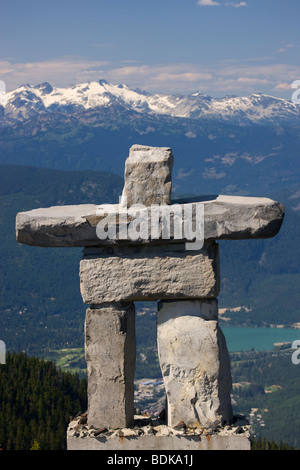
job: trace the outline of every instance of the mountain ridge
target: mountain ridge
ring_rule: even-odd
[[[53,87],[50,83],[46,82],[34,86],[27,84],[7,93],[0,114],[0,123],[6,126],[31,119],[40,114],[47,114],[57,112],[70,115],[76,115],[79,120],[85,114],[93,110],[108,109],[123,111],[144,115],[165,116],[188,119],[217,119],[225,121],[235,121],[241,124],[260,123],[287,122],[300,121],[300,107],[287,100],[260,93],[253,93],[246,97],[228,96],[221,98],[214,98],[198,91],[188,95],[151,93],[137,89],[133,89],[124,84],[114,85],[101,78],[100,80],[78,84],[65,88]]]

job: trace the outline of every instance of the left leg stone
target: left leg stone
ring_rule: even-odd
[[[85,330],[86,343],[85,341],[88,381],[88,424],[97,428],[104,427],[110,429],[127,427],[132,423],[134,414],[134,380],[136,353],[135,328],[135,308],[132,302],[120,302],[100,305],[93,308],[89,308],[86,313]]]

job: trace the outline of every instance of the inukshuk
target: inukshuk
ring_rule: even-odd
[[[83,301],[90,306],[86,311],[85,342],[88,379],[88,424],[96,428],[116,429],[131,426],[134,415],[134,381],[136,348],[135,343],[135,301],[158,300],[157,327],[158,354],[167,398],[167,422],[172,428],[181,422],[192,428],[221,425],[232,420],[230,362],[225,339],[219,327],[217,298],[220,286],[218,247],[216,240],[227,240],[268,238],[276,235],[283,221],[284,206],[267,198],[220,196],[204,197],[195,202],[181,201],[171,202],[171,177],[173,157],[171,148],[158,148],[134,145],[125,164],[125,184],[119,205],[85,205],[50,207],[17,214],[16,223],[17,241],[29,245],[49,247],[84,247],[83,257],[80,263],[80,284]],[[188,227],[192,233],[191,224],[202,223],[202,240],[188,238],[182,229]],[[166,237],[166,219],[159,210],[170,207],[169,230]],[[202,209],[201,221],[195,219],[198,207]],[[145,219],[134,219],[133,214],[137,217],[137,208]]]

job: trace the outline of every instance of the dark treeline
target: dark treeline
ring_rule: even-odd
[[[66,432],[70,417],[86,410],[87,404],[86,379],[81,379],[75,374],[60,371],[51,361],[47,361],[33,357],[29,357],[24,353],[7,353],[6,364],[0,365],[0,445],[2,450],[62,450],[66,449]]]
[[[285,443],[280,442],[279,444],[278,444],[273,441],[269,441],[265,438],[261,438],[252,439],[251,442],[251,450],[294,450],[296,449]]]

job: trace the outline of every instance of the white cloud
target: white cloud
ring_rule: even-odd
[[[220,2],[213,0],[198,0],[197,5],[200,6],[220,6],[221,4]],[[238,3],[230,1],[229,2],[225,2],[225,6],[228,6],[236,8],[243,7],[247,7],[247,2],[243,1],[238,2]]]
[[[295,47],[295,44],[288,44],[284,46],[280,48],[279,48],[277,52],[280,53],[284,53],[288,51],[290,49]]]
[[[300,76],[300,66],[294,66],[286,64],[263,64],[260,60],[242,63],[233,61],[229,62],[220,61],[210,65],[188,64],[166,65],[160,64],[153,66],[148,65],[119,67],[108,70],[105,77],[113,82],[127,83],[131,86],[142,88],[151,92],[172,93],[191,93],[198,91],[215,96],[222,96],[229,94],[245,95],[259,92],[270,94],[287,92],[290,88],[281,86],[285,83],[291,83]]]
[[[104,76],[104,70],[110,63],[108,62],[72,57],[61,58],[37,62],[20,63],[11,63],[7,61],[0,61],[1,79],[5,81],[8,92],[24,84],[29,83],[33,85],[39,84],[45,81],[58,86],[67,86],[78,83],[101,78]]]
[[[227,6],[231,6],[235,8],[243,7],[247,7],[247,3],[244,1],[240,1],[239,3],[231,2],[226,2],[225,5]]]
[[[202,80],[208,80],[212,78],[212,75],[209,73],[194,72],[194,73],[189,72],[175,73],[167,70],[160,73],[159,73],[155,76],[155,80],[159,81],[160,82],[166,82],[170,80],[180,82],[194,82]]]
[[[131,64],[124,61],[116,63],[91,60],[75,57],[66,57],[46,61],[23,63],[12,63],[8,61],[0,61],[0,79],[5,82],[7,91],[10,91],[26,83],[34,85],[47,81],[57,87],[65,87],[79,83],[98,80],[103,78],[114,84],[126,84],[130,87],[144,89],[153,93],[192,93],[197,91],[214,96],[222,97],[227,94],[244,95],[259,92],[284,96],[288,97],[292,81],[300,78],[300,66],[279,63],[275,64],[256,60],[247,61],[247,58],[242,62],[231,60],[224,60],[205,65],[196,63],[162,64]]]
[[[275,90],[291,90],[292,88],[292,87],[291,83],[280,83],[275,86]]]
[[[240,83],[242,83],[248,85],[256,85],[254,86],[263,85],[268,85],[273,83],[269,80],[256,77],[253,78],[249,77],[240,77],[236,80]]]
[[[220,6],[220,3],[214,0],[198,0],[197,5],[200,6]]]

